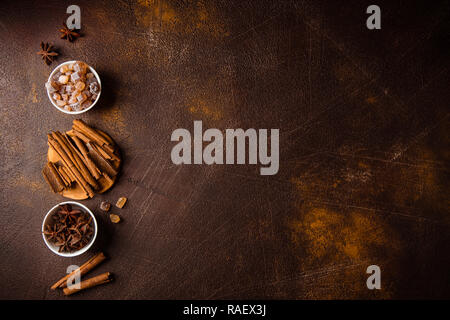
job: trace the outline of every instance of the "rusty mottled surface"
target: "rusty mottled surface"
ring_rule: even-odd
[[[450,298],[449,134],[449,55],[445,48],[449,41],[449,1],[376,1],[382,10],[382,31],[368,31],[365,26],[365,9],[371,3],[363,1],[119,1],[76,1],[81,8],[83,37],[71,44],[59,39],[58,27],[65,18],[69,1],[7,1],[0,8],[0,105],[1,177],[0,298],[65,299],[59,292],[49,292],[49,286],[63,275],[67,266],[84,262],[93,252],[71,259],[60,258],[46,249],[39,230],[46,211],[63,198],[50,192],[40,173],[46,158],[46,132],[68,128],[75,117],[56,111],[49,102],[43,85],[52,68],[45,65],[36,54],[40,41],[53,42],[61,54],[56,63],[74,59],[84,60],[96,68],[104,84],[100,104],[80,118],[108,132],[120,144],[125,160],[120,180],[110,192],[82,202],[94,210],[102,227],[97,245],[112,258],[90,275],[110,271],[116,275],[116,282],[84,292],[69,299],[276,298],[302,299],[335,298]],[[172,130],[182,127],[192,129],[193,120],[202,120],[205,128],[280,128],[280,172],[275,176],[259,176],[259,166],[174,166],[170,159]],[[120,195],[130,198],[124,209],[113,209],[123,217],[123,223],[114,226],[98,208],[102,199],[114,203]],[[382,268],[382,291],[367,290],[365,268],[374,263]]]

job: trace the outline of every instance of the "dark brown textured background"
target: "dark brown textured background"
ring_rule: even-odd
[[[99,105],[80,118],[110,133],[121,147],[125,160],[120,181],[110,192],[82,202],[94,210],[101,225],[98,246],[112,258],[89,275],[110,271],[116,275],[116,282],[81,293],[72,299],[277,298],[450,298],[449,123],[449,55],[445,48],[449,41],[449,1],[375,1],[382,9],[382,30],[368,31],[365,10],[373,1],[122,1],[80,1],[83,37],[72,44],[59,39],[58,30],[70,1],[10,1],[0,5],[0,111],[1,171],[0,298],[57,299],[63,296],[48,287],[63,275],[68,264],[82,264],[93,252],[71,259],[57,257],[46,248],[39,230],[45,213],[63,198],[50,192],[40,173],[46,159],[46,132],[69,128],[74,117],[57,111],[49,102],[43,85],[53,67],[66,60],[83,60],[95,67],[102,79],[103,91]],[[280,172],[275,176],[259,176],[259,166],[174,166],[170,159],[172,130],[182,127],[192,130],[193,120],[202,120],[204,128],[280,128]],[[97,207],[102,199],[114,202],[122,194],[130,199],[124,210],[115,209],[123,218],[123,223],[113,226]],[[61,54],[54,65],[47,67],[36,54],[41,40],[54,43]],[[374,263],[382,268],[382,291],[367,290],[365,268]]]

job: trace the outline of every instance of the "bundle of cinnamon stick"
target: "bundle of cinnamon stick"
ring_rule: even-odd
[[[101,134],[96,130],[90,127],[81,120],[74,120],[72,130],[66,133],[62,133],[57,131],[48,134],[48,144],[58,155],[61,160],[57,163],[48,162],[42,171],[44,177],[50,186],[53,192],[59,193],[72,187],[75,183],[79,185],[88,197],[92,198],[95,192],[101,188],[99,181],[102,177],[111,182],[118,172],[112,162],[121,160],[116,153],[117,148]]]
[[[110,282],[113,280],[112,274],[108,272],[102,274],[82,281],[76,285],[69,285],[68,281],[72,280],[78,272],[80,277],[86,274],[97,266],[101,263],[106,259],[105,255],[101,252],[94,256],[81,266],[77,269],[63,277],[50,287],[52,290],[63,289],[63,293],[66,295],[70,295],[78,292],[85,289]]]

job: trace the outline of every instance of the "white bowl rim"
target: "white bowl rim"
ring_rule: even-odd
[[[97,232],[98,228],[96,219],[94,215],[91,210],[84,205],[78,202],[72,201],[66,201],[57,204],[48,211],[44,218],[42,225],[41,232],[45,243],[50,250],[56,254],[63,257],[74,257],[82,254],[89,250],[95,241],[97,236]],[[77,251],[68,253],[59,252],[59,251],[51,246],[49,242],[44,233],[44,229],[46,224],[46,222],[50,215],[54,213],[55,209],[64,204],[69,204],[78,206],[82,208],[91,215],[94,225],[94,234],[90,242],[84,247]]]
[[[98,74],[94,68],[85,62],[84,63],[87,65],[96,78],[100,86],[100,91],[95,101],[88,108],[78,111],[68,111],[58,107],[51,97],[49,91],[46,87],[47,94],[50,101],[55,108],[64,113],[74,115],[80,114],[86,112],[94,107],[94,106],[98,101],[100,97],[102,91],[102,87],[100,78]],[[83,62],[83,61],[79,60],[69,60],[71,61],[67,61],[60,64],[51,72],[47,81],[48,83],[52,78],[52,77],[61,66],[79,61]]]

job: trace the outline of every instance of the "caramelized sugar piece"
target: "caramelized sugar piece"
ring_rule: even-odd
[[[119,216],[115,214],[110,214],[110,218],[111,222],[115,223],[119,223],[121,220]]]
[[[120,197],[117,202],[116,205],[116,207],[121,208],[123,208],[126,202],[127,202],[127,198],[125,197]]]
[[[100,209],[106,212],[108,212],[110,209],[111,205],[110,203],[106,201],[102,201],[100,205]]]

